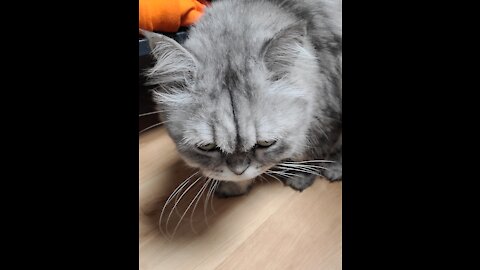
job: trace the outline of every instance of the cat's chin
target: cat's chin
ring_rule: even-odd
[[[215,180],[217,180],[225,182],[243,182],[248,181],[254,179],[252,178],[247,178],[235,180],[229,179],[216,179],[215,177]]]
[[[242,175],[233,174],[235,173],[225,170],[221,172],[218,172],[206,170],[201,170],[202,174],[206,177],[212,178],[216,180],[235,182],[240,182],[249,180],[253,179],[262,173],[262,171],[259,171],[252,168],[252,169],[248,168]]]

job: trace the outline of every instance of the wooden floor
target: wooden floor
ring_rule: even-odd
[[[320,178],[311,187],[300,193],[282,185],[275,180],[256,184],[248,195],[239,197],[224,199],[213,198],[212,204],[203,207],[207,191],[202,195],[192,216],[193,203],[179,224],[180,218],[204,183],[199,181],[179,202],[177,208],[179,212],[173,210],[168,224],[165,222],[175,201],[165,207],[165,213],[162,217],[162,231],[159,226],[159,216],[167,198],[181,182],[195,172],[185,166],[176,152],[173,143],[162,127],[141,134],[140,139],[140,266],[141,270],[160,269],[176,270],[181,269],[314,269],[342,269],[342,182],[331,183]],[[170,237],[178,223],[176,235]]]

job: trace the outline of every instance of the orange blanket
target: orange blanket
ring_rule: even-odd
[[[196,22],[204,12],[204,8],[209,3],[205,0],[139,0],[139,28],[150,31],[167,32],[177,32],[180,27],[185,26],[189,26]]]

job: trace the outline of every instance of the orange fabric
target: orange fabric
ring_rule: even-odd
[[[181,26],[189,26],[196,22],[200,18],[204,11],[204,9],[208,2],[204,0],[139,0],[139,28],[150,31],[169,32],[176,32]]]

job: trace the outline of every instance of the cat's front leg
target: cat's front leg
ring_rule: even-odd
[[[325,165],[325,169],[323,173],[323,176],[330,181],[338,181],[342,180],[342,148],[341,143],[340,145],[336,147],[332,154],[328,157],[329,160],[333,160],[335,162],[323,164],[324,167]]]
[[[342,164],[337,162],[336,163],[330,164],[325,167],[327,167],[326,170],[324,170],[323,174],[326,179],[332,182],[334,181],[338,181],[342,180]]]
[[[316,175],[305,173],[300,173],[296,172],[294,176],[289,176],[285,178],[282,178],[285,184],[289,186],[293,189],[301,192],[302,191],[312,185],[316,177]]]
[[[237,182],[227,181],[220,181],[218,188],[215,190],[215,194],[217,197],[224,198],[236,196],[239,196],[247,193],[251,188],[253,180],[248,180],[244,181]]]

